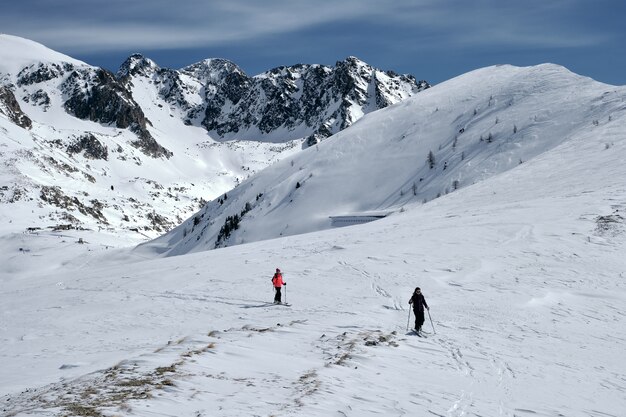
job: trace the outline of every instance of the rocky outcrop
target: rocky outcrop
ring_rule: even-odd
[[[251,77],[235,64],[225,59],[207,59],[177,71],[159,68],[154,62],[140,55],[132,55],[122,66],[116,76],[131,89],[137,77],[146,78],[159,88],[158,93],[161,98],[180,112],[186,124],[203,125],[215,138],[259,140],[271,136],[273,141],[287,141],[310,135],[308,143],[313,143],[348,127],[364,114],[383,108],[407,98],[429,87],[426,81],[417,81],[412,75],[400,75],[390,71],[385,72],[374,68],[354,57],[338,62],[335,67],[302,64],[278,67],[257,76]]]
[[[211,132],[221,137],[236,137],[239,131],[254,130],[255,134],[268,135],[281,129],[285,140],[295,139],[295,134],[290,135],[290,131],[306,132],[319,138],[327,137],[349,126],[364,114],[400,101],[429,87],[425,81],[418,81],[412,76],[380,71],[351,56],[332,67],[317,65],[297,65],[289,67],[279,67],[255,77],[247,77],[236,65],[220,60],[220,76],[204,77],[207,82],[204,118],[201,123]],[[197,65],[181,71],[192,74],[197,74]],[[204,74],[209,71],[205,68]]]
[[[87,133],[77,139],[67,147],[67,152],[70,154],[82,154],[85,158],[92,159],[108,160],[108,148],[99,141],[93,134]]]
[[[62,209],[70,211],[78,211],[83,215],[91,217],[101,224],[108,224],[107,220],[102,211],[104,205],[97,200],[93,199],[90,201],[91,205],[85,204],[76,197],[72,197],[65,195],[61,188],[57,186],[41,186],[40,198],[43,202]]]
[[[31,64],[20,71],[15,79],[23,100],[46,111],[53,104],[50,97],[60,97],[56,91],[60,90],[63,108],[78,118],[133,131],[138,139],[131,144],[153,158],[170,157],[172,153],[157,142],[148,129],[151,124],[140,105],[133,97],[134,88],[149,89],[141,93],[142,97],[158,97],[160,108],[165,101],[170,107],[170,117],[180,117],[186,125],[202,126],[216,139],[238,139],[280,142],[306,138],[305,145],[311,145],[348,127],[365,114],[401,101],[429,87],[426,81],[417,81],[412,75],[400,75],[390,71],[381,71],[353,57],[337,62],[334,67],[321,65],[304,65],[282,66],[253,77],[248,76],[239,66],[225,59],[207,59],[179,70],[160,68],[156,63],[140,54],[130,55],[116,74],[103,69],[69,62]],[[99,151],[85,156],[101,158],[103,153]],[[27,119],[20,118],[22,124],[28,123]]]
[[[32,126],[32,121],[21,109],[12,91],[8,87],[0,86],[0,114],[4,115],[15,124],[25,129],[30,129]]]
[[[21,87],[42,83],[63,77],[67,73],[75,69],[74,65],[67,63],[45,63],[41,62],[41,63],[32,64],[24,68],[18,73],[17,80],[17,85]]]
[[[146,125],[148,122],[141,108],[134,100],[129,90],[108,71],[100,68],[86,68],[72,71],[62,84],[62,90],[68,98],[64,104],[65,109],[76,117],[93,121],[104,124],[110,124],[123,129],[127,128],[134,132],[140,138],[132,144],[148,155],[156,158],[161,157],[169,157],[173,154],[156,142],[147,129]]]

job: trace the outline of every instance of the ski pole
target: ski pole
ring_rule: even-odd
[[[285,291],[285,304],[287,304],[287,288],[285,283],[284,287]]]
[[[433,328],[433,333],[436,334],[436,333],[432,319],[430,313],[429,309],[427,309],[430,321],[431,321],[431,324]]]
[[[407,331],[409,330],[409,326],[411,313],[411,308],[409,308],[408,311],[407,327]]]

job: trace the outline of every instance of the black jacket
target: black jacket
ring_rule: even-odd
[[[413,309],[416,311],[422,311],[423,313],[424,307],[428,308],[428,306],[423,295],[424,294],[419,293],[421,294],[414,293],[411,298],[409,302],[413,305]]]

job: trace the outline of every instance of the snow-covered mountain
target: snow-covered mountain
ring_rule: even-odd
[[[163,69],[143,56],[133,55],[121,67],[117,74],[84,63],[28,40],[0,34],[0,164],[4,173],[0,190],[0,214],[7,231],[35,230],[41,228],[91,228],[143,239],[156,236],[179,224],[207,201],[223,194],[252,174],[301,149],[303,142],[312,143],[349,125],[366,113],[404,99],[428,86],[425,82],[417,83],[413,77],[379,71],[351,57],[335,68],[315,66],[284,67],[250,78],[234,64],[220,59],[206,60],[181,70]]]
[[[105,122],[77,119],[63,106],[66,89],[36,87],[37,83],[17,87],[17,78],[4,79],[0,114],[2,199],[13,200],[2,206],[0,281],[0,414],[14,417],[39,416],[357,416],[379,415],[619,417],[626,408],[625,316],[626,184],[626,90],[581,77],[553,64],[526,68],[495,66],[466,74],[366,116],[334,136],[301,152],[299,145],[278,154],[261,142],[222,142],[209,139],[205,127],[184,124],[189,109],[168,104],[144,77],[104,79],[77,93],[87,98],[126,88],[115,103],[135,117],[136,129],[119,127],[126,119]],[[35,217],[52,215],[46,201],[69,206],[57,214],[112,219],[128,213],[132,225],[141,225],[145,212],[158,214],[179,197],[181,216],[199,203],[182,198],[190,192],[163,186],[192,178],[224,178],[221,193],[215,183],[198,185],[218,196],[171,233],[136,250],[110,248],[128,243],[122,236],[89,230],[41,231],[37,233],[6,233],[24,229]],[[41,62],[59,72],[71,65],[86,77],[99,76],[83,64],[43,49],[30,64],[30,42],[18,54],[26,65]],[[406,332],[413,318],[407,302],[416,285],[421,287],[430,307],[423,339]],[[282,269],[289,288],[284,294],[292,307],[273,305],[270,278],[276,266]],[[137,143],[142,128],[136,103],[144,114],[145,129],[164,151],[157,157]],[[251,173],[240,166],[264,167],[271,156],[283,159],[229,190],[234,175]],[[333,225],[385,216],[379,220],[345,229]],[[74,70],[53,81],[60,86]]]
[[[144,247],[157,249],[159,253],[179,254],[331,228],[338,225],[363,221],[401,211],[408,205],[424,203],[514,169],[533,159],[558,150],[561,145],[577,140],[598,140],[605,130],[625,130],[626,88],[606,85],[572,73],[560,66],[547,64],[533,67],[521,68],[505,65],[476,70],[429,89],[399,104],[367,115],[352,126],[320,144],[283,160],[244,182],[226,195],[211,202],[177,228]]]
[[[140,55],[132,55],[121,67],[118,76],[136,94],[137,90],[149,90],[168,103],[188,125],[204,125],[213,138],[283,142],[306,137],[309,146],[351,125],[365,114],[401,101],[429,87],[426,81],[416,81],[412,75],[399,75],[389,71],[382,71],[372,67],[354,57],[338,62],[335,67],[316,65],[299,65],[277,68],[250,78],[234,63],[221,59],[208,59],[177,71],[158,67],[154,62]]]
[[[499,72],[553,74],[550,83],[572,77],[580,87],[549,95],[572,112],[568,119],[544,103],[517,123],[519,133],[527,124],[540,134],[539,123],[551,124],[550,132],[559,132],[547,116],[554,115],[571,135],[552,142],[539,135],[534,142],[538,154],[518,165],[517,154],[510,163],[516,167],[493,175],[423,204],[404,204],[405,211],[371,223],[166,258],[150,258],[137,251],[107,249],[101,242],[76,244],[88,231],[0,236],[0,314],[0,414],[14,417],[43,416],[201,417],[206,416],[516,416],[621,417],[626,406],[626,314],[626,261],[626,139],[622,88],[596,85],[553,66],[530,69],[501,68],[481,71],[497,82]],[[383,183],[397,183],[397,172],[389,168],[375,183],[370,176],[343,174],[343,191],[360,188],[358,204],[365,204]],[[425,325],[425,339],[406,332],[414,321],[407,302],[416,285],[421,287],[430,308]],[[288,284],[284,294],[291,307],[273,305],[270,276],[280,266]],[[388,135],[403,143],[396,129],[401,121],[389,118]],[[590,105],[582,99],[598,86],[605,89]],[[524,83],[531,99],[541,84]],[[343,143],[332,139],[311,154]],[[495,152],[493,161],[507,162],[506,154]],[[499,114],[510,135],[514,124]],[[479,146],[497,148],[497,134],[491,144],[479,142]],[[426,155],[420,154],[415,165],[422,167]],[[444,171],[441,158],[432,170]],[[304,191],[319,174],[297,189]],[[321,211],[329,197],[314,206]],[[492,115],[485,118],[495,127]]]

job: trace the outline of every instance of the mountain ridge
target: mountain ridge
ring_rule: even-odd
[[[544,154],[552,152],[562,144],[580,137],[590,139],[605,125],[624,130],[626,89],[600,83],[552,63],[531,67],[493,66],[470,72],[440,84],[396,105],[370,114],[318,146],[283,160],[246,181],[229,193],[227,200],[215,200],[171,232],[142,246],[147,250],[153,246],[158,253],[180,254],[333,228],[333,217],[349,215],[353,218],[402,212],[407,207],[417,206],[509,171]]]
[[[141,239],[163,233],[179,223],[205,201],[217,197],[259,170],[307,145],[307,136],[310,145],[349,125],[366,113],[376,109],[374,91],[369,99],[356,104],[334,95],[362,82],[346,77],[347,87],[336,86],[334,93],[325,93],[325,106],[334,106],[345,101],[350,119],[341,119],[339,112],[316,108],[308,112],[294,110],[297,92],[292,81],[297,71],[316,68],[324,73],[333,71],[317,65],[299,65],[271,70],[258,77],[249,77],[234,63],[220,58],[206,59],[178,70],[162,68],[150,59],[139,54],[131,55],[115,74],[49,49],[39,43],[8,35],[0,35],[0,125],[4,132],[2,145],[6,148],[0,159],[12,174],[0,198],[5,204],[36,202],[36,209],[25,208],[24,213],[31,213],[18,222],[25,229],[60,227],[104,229],[114,233],[138,234]],[[380,101],[378,105],[388,105],[415,93],[413,79],[406,76],[389,76],[389,82],[409,87]],[[309,137],[334,113],[337,118],[335,125],[314,138]],[[305,101],[330,85],[315,85],[312,79]],[[229,134],[223,138],[206,128],[215,125]],[[27,128],[16,137],[6,123]],[[242,125],[241,135],[235,132]]]

